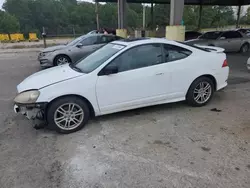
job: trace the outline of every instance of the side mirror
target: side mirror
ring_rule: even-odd
[[[103,75],[107,75],[114,74],[118,73],[118,67],[114,65],[112,66],[108,66],[103,69],[102,74]]]
[[[220,40],[225,40],[227,38],[223,37],[220,37]]]
[[[76,46],[78,48],[80,48],[84,45],[82,43],[78,43]]]

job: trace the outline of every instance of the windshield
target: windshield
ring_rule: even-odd
[[[94,70],[98,67],[115,54],[124,48],[126,46],[115,44],[109,43],[93,53],[84,58],[78,62],[74,65],[75,67],[81,70],[81,72],[86,73],[92,72]]]
[[[67,46],[74,46],[75,45],[80,41],[85,38],[85,36],[81,36],[77,38],[68,43]]]
[[[222,33],[223,32],[208,32],[206,33],[205,33],[198,38],[203,39],[209,39],[214,40],[218,38]]]

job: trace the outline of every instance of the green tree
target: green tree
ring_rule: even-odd
[[[250,8],[249,6],[245,14],[241,19],[241,24],[250,24]]]
[[[0,33],[12,33],[19,32],[20,28],[19,22],[18,21],[14,16],[9,14],[5,12],[0,10]]]
[[[48,34],[66,34],[73,33],[73,27],[76,33],[84,33],[96,28],[96,23],[95,4],[91,3],[73,0],[6,0],[3,6],[5,11],[16,18],[20,24],[20,28],[21,32],[26,33],[33,31],[38,31],[41,33],[44,26],[47,30]],[[234,24],[235,22],[233,7],[225,6],[203,6],[202,19],[201,24],[202,28],[211,27],[219,27]],[[115,28],[117,27],[117,3],[99,4],[99,19],[100,27]],[[142,4],[127,4],[127,24],[128,28],[142,28],[143,9]],[[195,29],[198,27],[199,13],[199,6],[185,6],[184,8],[183,19],[187,29]],[[154,7],[154,25],[158,25],[164,27],[169,24],[170,16],[170,5],[162,5],[156,4]],[[146,25],[149,29],[152,25],[149,5],[146,8]],[[250,10],[244,18],[245,21],[250,20]]]

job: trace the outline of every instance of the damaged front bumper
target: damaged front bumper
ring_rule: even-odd
[[[26,104],[28,105],[22,104],[15,104],[14,107],[14,112],[16,113],[20,113],[26,117],[26,118],[31,120],[32,119],[36,119],[45,120],[45,111],[47,104],[48,103],[39,103],[35,104]]]

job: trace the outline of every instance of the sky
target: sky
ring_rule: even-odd
[[[5,0],[0,0],[0,7],[2,7],[2,5]]]

